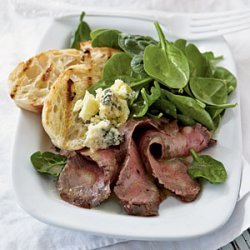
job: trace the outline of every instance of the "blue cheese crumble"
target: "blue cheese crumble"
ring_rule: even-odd
[[[129,116],[128,100],[132,97],[134,93],[130,87],[127,84],[120,80],[116,80],[111,87],[104,90],[100,88],[96,90],[96,97],[87,91],[83,99],[76,102],[74,107],[73,112],[79,112],[78,116],[83,122],[87,129],[84,139],[83,145],[91,149],[89,150],[95,151],[98,149],[104,149],[109,147],[113,145],[119,145],[122,141],[122,137],[118,129],[120,125],[126,122]]]

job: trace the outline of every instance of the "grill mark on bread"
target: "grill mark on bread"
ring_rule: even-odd
[[[87,83],[89,87],[92,83],[92,77],[90,76],[87,77]]]
[[[91,49],[87,48],[82,52],[85,54],[91,54],[90,50]]]
[[[46,70],[44,74],[43,74],[41,78],[43,82],[44,81],[47,81],[49,78],[50,74],[53,69],[53,65],[51,63],[50,65]]]
[[[33,60],[33,58],[31,58],[27,61],[26,61],[24,66],[23,71],[24,72],[28,70]]]
[[[76,94],[72,89],[72,87],[74,84],[74,82],[70,79],[68,79],[67,84],[67,98],[69,102],[73,101],[74,98]]]
[[[17,83],[14,87],[14,90],[13,88],[10,94],[10,96],[13,100],[14,99],[18,89],[20,85],[18,84]]]
[[[112,53],[111,49],[108,49],[107,54],[108,54],[107,58],[110,59],[112,55]]]

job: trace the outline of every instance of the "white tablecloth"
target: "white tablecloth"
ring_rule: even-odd
[[[250,189],[250,168],[246,161],[244,162],[243,181],[239,201],[231,218],[222,228],[211,234],[188,241],[172,242],[152,242],[132,241],[115,245],[120,239],[112,239],[90,235],[79,232],[74,232],[44,224],[34,219],[26,213],[17,205],[11,181],[11,156],[17,122],[18,110],[8,96],[7,78],[9,73],[18,62],[28,58],[34,54],[41,38],[46,30],[54,15],[67,9],[78,7],[80,11],[86,6],[101,8],[101,6],[131,9],[158,9],[168,11],[183,11],[188,12],[229,10],[233,9],[250,7],[250,1],[245,0],[219,0],[209,0],[205,1],[195,0],[171,0],[167,1],[161,0],[146,1],[140,0],[128,0],[124,1],[114,0],[83,0],[53,1],[43,0],[40,7],[34,7],[35,0],[0,1],[0,121],[0,249],[6,250],[19,249],[23,250],[30,249],[68,249],[72,250],[81,249],[93,249],[112,245],[109,249],[203,249],[216,249],[228,243],[239,235],[250,226],[250,197],[247,193]],[[236,62],[241,93],[241,103],[243,146],[243,156],[250,163],[250,118],[248,110],[250,103],[249,95],[250,91],[250,30],[226,36]],[[41,13],[42,6],[47,6]]]

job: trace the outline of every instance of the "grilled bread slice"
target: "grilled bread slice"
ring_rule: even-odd
[[[51,86],[62,72],[67,68],[72,65],[79,64],[83,63],[82,58],[82,52],[78,50],[74,49],[66,49],[64,50],[51,50],[37,55],[31,58],[25,62],[21,62],[12,72],[9,76],[10,92],[11,98],[15,101],[16,105],[24,109],[35,112],[41,112],[45,98],[49,92]]]
[[[83,148],[83,139],[86,132],[86,128],[81,119],[78,118],[78,112],[72,112],[76,101],[83,98],[86,90],[88,88],[94,83],[101,79],[102,70],[105,63],[111,55],[120,51],[108,48],[92,48],[89,46],[87,51],[83,52],[84,63],[80,65],[74,65],[65,70],[58,78],[53,85],[45,101],[42,113],[42,123],[45,130],[55,146],[61,149],[70,150],[77,150]]]

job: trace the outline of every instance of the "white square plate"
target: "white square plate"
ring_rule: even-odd
[[[232,213],[236,203],[241,179],[241,138],[240,109],[239,104],[236,108],[227,110],[223,118],[221,126],[216,135],[218,141],[217,145],[204,152],[212,155],[217,159],[223,162],[228,172],[228,180],[223,184],[213,185],[208,183],[204,184],[200,195],[194,202],[184,203],[172,197],[168,198],[160,205],[159,216],[147,218],[125,215],[118,203],[113,197],[96,209],[85,209],[74,206],[61,200],[57,192],[55,181],[39,174],[34,170],[30,162],[30,155],[38,150],[48,150],[51,144],[41,125],[40,115],[21,110],[13,157],[13,183],[19,203],[29,214],[46,223],[72,229],[84,231],[96,234],[102,234],[122,238],[149,240],[179,240],[204,235],[221,227],[229,218]],[[158,38],[152,21],[138,19],[96,15],[85,16],[92,29],[102,27],[115,28],[125,32],[152,36]],[[79,16],[61,18],[54,21],[42,41],[39,51],[64,48],[68,46],[71,32],[76,26]],[[224,59],[221,64],[236,74],[234,62],[228,46],[222,38],[217,38],[197,42],[198,47],[203,51],[208,50],[214,51],[216,55],[223,55]],[[232,95],[231,101],[239,103],[239,90]],[[166,27],[162,26],[166,32]]]

